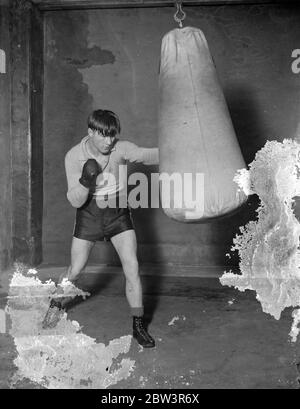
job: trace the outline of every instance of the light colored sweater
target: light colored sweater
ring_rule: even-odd
[[[132,142],[119,140],[111,151],[110,155],[104,155],[100,153],[96,158],[88,149],[87,142],[90,136],[85,136],[80,143],[76,145],[68,151],[65,157],[65,167],[68,185],[67,198],[73,207],[78,208],[82,206],[86,201],[90,190],[79,183],[79,179],[81,176],[84,163],[89,159],[95,159],[100,165],[103,171],[97,178],[96,183],[96,189],[94,194],[97,200],[103,200],[105,196],[109,198],[124,192],[124,189],[127,182],[127,176],[126,167],[121,165],[126,165],[127,161],[134,163],[142,163],[146,165],[154,165],[159,163],[159,159],[158,148],[145,148],[139,147]]]

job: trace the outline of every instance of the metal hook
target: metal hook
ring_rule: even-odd
[[[179,27],[182,28],[183,26],[182,22],[186,17],[186,13],[183,11],[182,6],[182,1],[176,1],[176,7],[177,9],[175,14],[174,15],[174,19],[178,24],[179,22]],[[181,17],[179,17],[179,13],[181,13]]]

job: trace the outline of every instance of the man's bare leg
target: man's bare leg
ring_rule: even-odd
[[[131,312],[133,317],[133,335],[142,347],[155,347],[155,342],[144,327],[143,316],[144,312],[142,294],[142,287],[139,272],[139,267],[137,257],[137,244],[135,230],[128,230],[112,237],[111,241],[117,252],[120,258],[125,276],[126,280],[126,297],[131,308]]]
[[[66,272],[61,275],[59,279],[60,284],[65,277],[74,284],[82,271],[86,265],[91,251],[95,243],[93,242],[73,237],[71,248],[71,263]],[[43,328],[52,328],[56,326],[61,317],[64,308],[70,299],[68,297],[63,299],[54,295],[52,299],[48,310],[42,324]],[[59,287],[56,292],[56,294],[63,294],[63,288]]]
[[[126,280],[126,296],[129,304],[131,308],[143,308],[142,293],[142,289],[141,282],[139,274],[139,267],[137,257],[137,246],[136,235],[134,230],[128,230],[112,237],[111,241],[117,252],[120,258],[125,276]]]

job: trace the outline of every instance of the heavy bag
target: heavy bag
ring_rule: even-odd
[[[186,27],[182,29],[175,29],[166,34],[162,40],[159,83],[159,106],[158,123],[160,166],[160,189],[162,206],[166,215],[179,221],[186,222],[205,222],[231,213],[246,201],[247,197],[233,180],[236,171],[246,167],[235,133],[223,93],[219,83],[213,61],[204,35],[201,30],[191,27]]]

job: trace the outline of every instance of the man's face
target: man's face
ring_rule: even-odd
[[[108,154],[110,151],[113,145],[115,138],[116,137],[105,136],[99,131],[94,130],[90,132],[91,139],[94,146],[97,150],[103,154]]]

